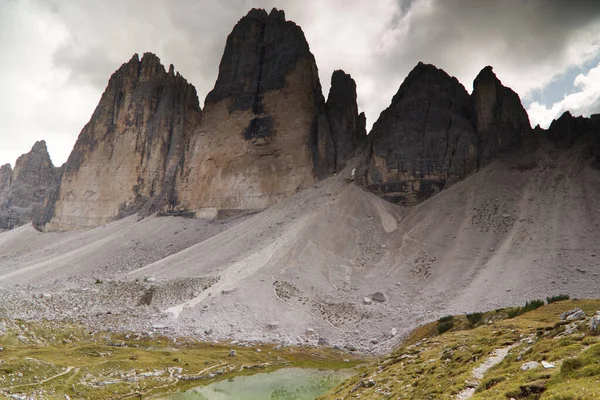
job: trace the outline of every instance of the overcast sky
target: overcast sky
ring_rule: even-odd
[[[576,115],[600,112],[600,1],[554,0],[284,0],[277,1],[221,0],[0,0],[0,163],[14,163],[19,155],[28,151],[36,140],[45,139],[55,166],[66,160],[82,127],[89,119],[112,73],[135,53],[155,52],[165,65],[171,64],[196,87],[201,102],[214,84],[226,38],[235,23],[253,7],[276,8],[286,10],[286,17],[302,26],[317,62],[325,97],[332,71],[340,68],[351,74],[357,83],[360,108],[366,112],[369,128],[378,117],[411,69],[420,61],[434,64],[460,80],[470,93],[475,75],[486,65],[492,65],[498,77],[520,95],[534,125],[538,123],[545,127],[567,109]]]

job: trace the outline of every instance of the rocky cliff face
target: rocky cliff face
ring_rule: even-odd
[[[517,150],[531,143],[533,139],[532,131],[527,113],[523,107],[518,94],[503,85],[493,72],[492,67],[486,66],[478,75],[474,81],[473,92],[471,96],[475,110],[475,124],[479,141],[479,159],[481,164],[485,164],[501,153]]]
[[[184,172],[177,184],[179,207],[195,211],[200,215],[211,215],[220,210],[261,209],[269,206],[333,172],[335,165],[335,150],[315,61],[300,27],[285,18],[284,12],[273,9],[269,14],[263,10],[253,9],[237,23],[227,40],[214,89],[207,95],[201,123],[193,138],[186,154]]]
[[[588,146],[590,155],[594,157],[596,162],[600,166],[600,114],[594,114],[587,118],[581,116],[575,117],[568,111],[561,115],[561,117],[553,121],[547,130],[540,130],[541,134],[560,147],[567,148],[572,146],[579,141],[583,141],[582,145]]]
[[[326,103],[329,119],[332,137],[335,147],[336,170],[339,170],[345,166],[346,160],[354,156],[357,148],[366,138],[366,118],[363,112],[359,115],[357,101],[356,84],[350,75],[341,70],[337,70],[332,73],[330,92]]]
[[[450,184],[467,176],[499,155],[535,144],[535,139],[527,114],[515,92],[503,86],[489,66],[484,68],[475,79],[473,93],[471,97],[457,80],[436,67],[419,63],[406,79],[393,99],[391,106],[382,113],[369,136],[369,149],[365,166],[362,170],[360,179],[367,187],[391,201],[404,204],[414,204],[431,196]]]
[[[53,166],[44,141],[40,141],[35,143],[30,152],[22,155],[16,161],[14,171],[9,164],[0,167],[0,229],[10,229],[34,221],[42,208],[45,199],[52,196],[57,190],[62,170]]]
[[[155,209],[175,202],[174,193],[175,176],[182,164],[184,151],[188,136],[200,118],[200,109],[195,89],[179,73],[175,74],[172,65],[167,72],[156,56],[147,52],[140,61],[137,54],[113,74],[91,119],[81,132],[67,162],[56,199],[51,199],[42,221],[49,230],[62,230],[83,228],[100,225],[119,217],[138,211],[144,208]]]
[[[473,122],[474,111],[468,94],[463,86],[454,78],[432,65],[419,63],[410,73],[392,100],[390,107],[383,111],[370,133],[366,166],[362,172],[361,180],[369,189],[391,201],[404,204],[414,204],[440,191],[450,181],[461,179],[475,170],[478,165],[478,140]]]

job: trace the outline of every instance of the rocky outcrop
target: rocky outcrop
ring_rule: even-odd
[[[190,134],[200,118],[200,109],[195,89],[179,73],[175,74],[173,66],[167,72],[154,54],[146,53],[140,61],[137,54],[128,62],[122,65],[112,76],[91,119],[82,130],[66,164],[58,195],[49,204],[40,224],[47,223],[46,228],[50,230],[65,230],[96,226],[140,210],[144,207],[150,211],[176,202],[174,195],[175,177],[183,162],[184,150]]]
[[[469,95],[457,79],[432,65],[419,63],[409,74],[392,100],[391,105],[381,113],[368,138],[368,151],[366,165],[362,170],[359,178],[366,187],[390,201],[405,204],[414,204],[440,191],[451,182],[463,178],[478,168],[478,140],[473,122],[474,112]]]
[[[366,118],[364,113],[358,113],[356,84],[350,75],[341,70],[337,70],[332,73],[331,84],[328,98],[326,102],[332,137],[335,147],[336,170],[342,169],[345,165],[346,160],[354,156],[357,148],[366,139]]]
[[[517,93],[503,85],[494,73],[491,66],[486,66],[478,75],[474,81],[472,99],[475,111],[475,123],[479,144],[479,159],[481,164],[485,164],[500,154],[519,149],[531,143],[534,138],[528,116]]]
[[[237,23],[227,40],[215,87],[206,97],[201,124],[192,139],[185,157],[184,172],[177,184],[178,208],[196,211],[196,215],[213,215],[222,210],[263,209],[309,185],[333,172],[335,167],[335,148],[330,131],[326,105],[322,93],[315,61],[300,27],[285,18],[284,12],[274,9],[269,13],[263,10],[253,9]]]
[[[588,118],[582,116],[574,117],[569,111],[565,111],[557,120],[553,120],[548,129],[544,132],[544,136],[551,141],[562,146],[569,147],[575,144],[580,138],[588,136],[593,139],[598,135],[600,135],[600,114],[595,114]]]
[[[57,190],[62,170],[53,166],[44,141],[40,141],[35,143],[30,152],[22,155],[16,161],[14,171],[9,164],[0,167],[0,230],[10,229],[34,221],[43,206],[45,199],[52,196]]]
[[[561,148],[567,148],[572,146],[579,141],[585,142],[582,145],[586,146],[589,150],[590,155],[594,157],[596,163],[600,165],[600,114],[594,114],[587,118],[582,116],[574,117],[568,110],[557,119],[553,121],[547,130],[541,130],[541,134]]]

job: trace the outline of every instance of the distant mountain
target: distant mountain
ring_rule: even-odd
[[[17,160],[13,171],[9,163],[0,168],[0,230],[10,229],[31,222],[41,214],[45,200],[55,195],[61,175],[63,169],[54,167],[47,150],[46,144],[43,140],[35,143],[30,152],[22,155]]]

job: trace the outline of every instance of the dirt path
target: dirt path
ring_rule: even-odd
[[[72,371],[75,367],[66,367],[68,368],[64,371],[60,373],[40,381],[36,382],[5,387],[4,388],[0,388],[0,390],[5,390],[17,388],[22,387],[33,386],[45,383],[49,381],[65,375]]]
[[[472,376],[475,380],[472,387],[467,388],[463,390],[457,395],[456,399],[461,400],[467,399],[471,398],[474,394],[480,382],[483,378],[486,372],[491,368],[503,361],[506,357],[512,348],[518,344],[513,344],[513,345],[500,349],[496,349],[482,364],[474,368],[472,372]]]

